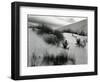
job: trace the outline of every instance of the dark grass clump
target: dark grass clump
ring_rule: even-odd
[[[67,63],[68,59],[67,55],[64,54],[66,53],[61,53],[61,54],[57,56],[51,55],[44,56],[43,61],[46,65],[65,65]]]
[[[63,34],[59,31],[55,30],[53,34],[57,37],[57,40],[58,42],[64,40],[64,38]]]
[[[37,26],[37,29],[39,29],[37,33],[40,34],[52,34],[53,32],[53,30],[51,28],[44,24],[40,24],[42,25]]]
[[[63,33],[62,35],[59,31],[55,31],[51,34],[47,34],[49,35],[44,39],[46,43],[56,45],[58,46],[60,42],[64,40],[64,38]]]
[[[34,52],[32,57],[31,60],[31,66],[44,66],[57,65],[67,65],[69,61],[73,63],[71,64],[75,64],[75,59],[71,58],[68,57],[67,53],[61,52],[63,53],[61,53],[56,56],[53,54],[49,54],[47,51],[45,55],[44,53],[44,56],[37,56]]]
[[[44,39],[46,43],[54,45],[57,45],[58,41],[56,36],[52,35],[47,36],[45,39]]]
[[[55,58],[54,65],[64,65],[68,60],[67,56],[59,55],[61,56],[58,56]]]
[[[78,34],[82,36],[87,36],[87,34],[82,31]]]

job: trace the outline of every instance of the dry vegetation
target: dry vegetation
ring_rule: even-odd
[[[78,54],[74,51],[77,50],[78,52],[80,49],[78,50],[76,47],[76,49],[74,47],[69,50],[65,49],[61,46],[62,40],[63,42],[65,38],[64,37],[62,33],[56,30],[53,30],[51,29],[47,26],[43,24],[40,25],[36,27],[31,26],[31,27],[28,28],[29,34],[29,51],[28,66],[41,66],[48,65],[46,66],[51,65],[59,65],[72,64],[76,64],[77,61],[78,63],[77,57],[79,55],[73,55],[75,54],[73,53]],[[84,51],[86,50],[82,50],[81,48],[82,53]],[[80,56],[84,57],[81,55],[80,55]],[[80,52],[77,53],[79,54]]]

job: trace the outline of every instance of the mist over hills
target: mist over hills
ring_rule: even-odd
[[[63,33],[74,33],[80,35],[87,36],[87,18],[85,17],[81,18],[83,17],[61,17],[57,16],[59,17],[55,16],[57,17],[53,16],[39,16],[29,15],[28,20],[29,21],[28,26],[37,26],[43,24],[47,25],[48,27],[54,30],[57,30]]]

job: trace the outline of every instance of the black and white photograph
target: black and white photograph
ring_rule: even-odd
[[[12,29],[11,35],[12,39],[11,40],[12,45],[11,50],[12,48],[11,59],[11,78],[15,80],[35,79],[48,78],[66,77],[81,76],[93,75],[97,75],[97,24],[97,7],[89,6],[72,5],[50,4],[41,3],[21,2],[13,2],[12,5],[12,22],[11,20],[12,25],[11,29]]]
[[[39,66],[48,66],[65,65],[75,65],[88,64],[88,32],[88,21],[87,23],[88,18],[87,17],[83,17],[67,16],[50,16],[36,15],[28,14],[27,17],[27,23],[28,39],[27,37],[28,46],[27,48],[28,52],[27,56],[28,62],[27,62],[28,67]]]

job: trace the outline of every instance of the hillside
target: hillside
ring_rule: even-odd
[[[82,34],[87,35],[87,19],[85,19],[78,22],[75,22],[75,23],[64,26],[57,29],[58,30],[62,32],[74,33],[82,35]]]

